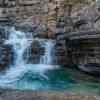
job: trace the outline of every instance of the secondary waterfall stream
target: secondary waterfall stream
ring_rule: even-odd
[[[54,48],[54,42],[50,41],[42,41],[44,42],[43,46],[45,47],[45,53],[42,57],[41,55],[40,62],[40,64],[50,64],[48,65],[52,64],[53,57],[54,57],[52,52]],[[41,43],[41,45],[42,45],[42,44]]]

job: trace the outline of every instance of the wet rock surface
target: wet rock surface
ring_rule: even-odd
[[[26,55],[24,55],[24,59],[27,59],[27,63],[29,63],[38,64],[40,61],[40,57],[44,55],[45,51],[45,48],[41,46],[41,42],[40,42],[36,40],[34,40],[29,48],[25,51],[27,53],[23,53]]]
[[[14,53],[12,47],[13,46],[7,45],[4,45],[0,46],[0,70],[3,70],[7,68],[14,63]]]
[[[14,63],[14,54],[13,49],[11,45],[6,45],[5,42],[8,38],[8,36],[9,32],[5,29],[6,28],[2,26],[2,28],[0,25],[0,70],[4,70],[5,69],[10,65]]]
[[[61,41],[56,41],[56,44],[54,50],[55,50],[54,55],[55,53],[55,59],[54,60],[55,64],[60,64],[65,65],[69,63],[67,57],[67,50],[65,46],[65,41],[63,40]]]

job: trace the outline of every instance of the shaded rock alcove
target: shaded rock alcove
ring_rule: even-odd
[[[27,63],[39,64],[38,63],[40,62],[40,58],[43,54],[44,56],[45,48],[41,46],[40,42],[36,40],[34,40],[29,48],[25,51],[24,55],[24,59],[27,59]]]

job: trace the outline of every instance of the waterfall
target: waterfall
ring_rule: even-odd
[[[12,87],[12,83],[16,82],[16,81],[20,80],[20,78],[24,76],[27,72],[37,73],[43,77],[47,79],[48,78],[44,75],[45,71],[50,70],[52,70],[59,67],[56,65],[52,66],[51,63],[52,65],[52,60],[53,56],[52,51],[54,47],[54,42],[51,40],[41,39],[37,38],[33,38],[32,33],[24,33],[26,32],[17,31],[13,26],[10,30],[8,36],[9,34],[8,40],[5,40],[5,44],[9,44],[12,45],[14,51],[15,57],[14,61],[14,65],[11,65],[9,69],[6,70],[5,74],[0,74],[0,86],[5,86],[3,87],[10,86]],[[23,55],[25,51],[25,50],[29,48],[34,40],[36,40],[40,42],[41,46],[43,46],[45,48],[45,52],[44,55],[42,55],[40,59],[40,63],[38,64],[27,64],[24,58],[23,59]],[[28,56],[30,55],[29,53]],[[28,36],[26,35],[28,34]]]
[[[49,65],[53,63],[53,58],[54,56],[52,51],[54,50],[54,41],[50,40],[48,41],[44,41],[43,44],[42,44],[45,49],[45,52],[43,56],[41,56],[40,60],[40,64],[49,64]]]
[[[12,27],[10,31],[9,38],[9,39],[5,41],[5,44],[11,44],[13,47],[13,49],[15,53],[16,57],[15,61],[15,65],[17,65],[18,67],[19,64],[22,65],[25,63],[23,59],[23,54],[26,49],[27,48],[31,45],[32,41],[32,38],[27,37],[29,38],[27,38],[25,33],[24,32],[16,31],[14,27]]]
[[[25,64],[25,60],[23,58],[23,54],[26,49],[30,47],[32,42],[35,40],[37,40],[44,49],[45,47],[45,52],[43,56],[41,56],[40,61],[39,65],[40,64],[48,64],[48,65],[52,64],[53,52],[52,52],[54,48],[54,44],[55,44],[53,40],[49,40],[36,38],[32,38],[32,35],[33,34],[29,33],[31,36],[28,35],[28,38],[27,35],[27,34],[23,32],[19,31],[16,31],[14,27],[12,28],[11,28],[10,32],[9,39],[5,41],[5,44],[9,44],[13,46],[13,49],[15,53],[16,57],[15,61],[15,65],[19,66],[18,65],[18,64],[23,65],[21,64]],[[29,56],[30,56],[30,54],[26,55]]]

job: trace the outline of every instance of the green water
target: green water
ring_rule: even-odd
[[[31,71],[26,73],[20,80],[16,82],[15,86],[17,89],[24,90],[48,90],[61,91],[65,91],[79,93],[100,93],[100,84],[99,79],[96,79],[96,78],[83,73],[75,69],[63,68],[58,68],[60,69],[50,70],[45,73],[45,76],[40,75],[32,73]]]

